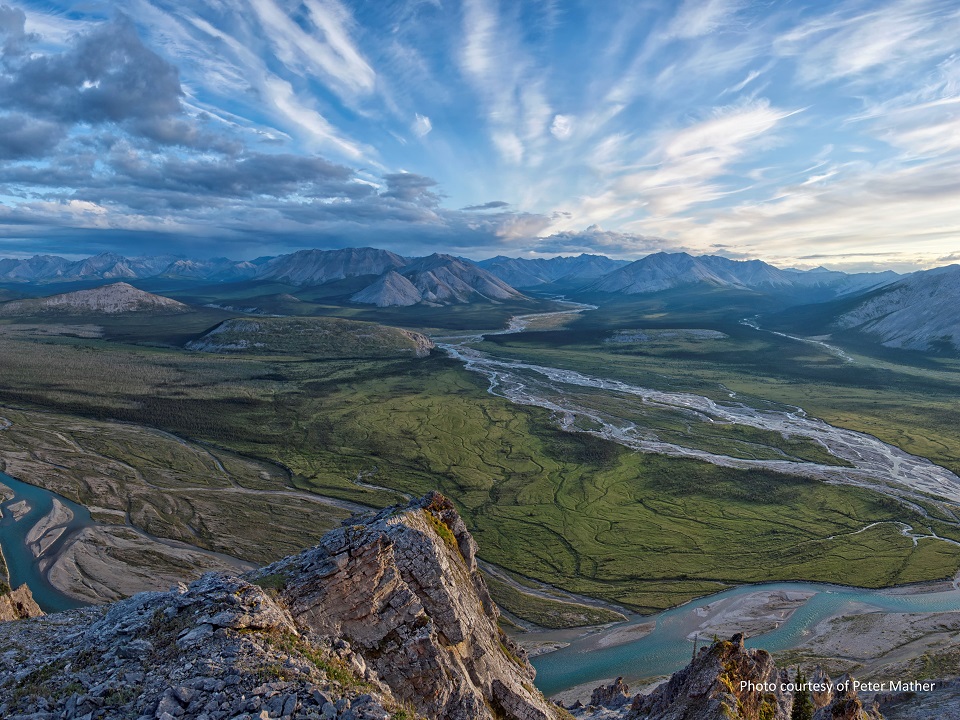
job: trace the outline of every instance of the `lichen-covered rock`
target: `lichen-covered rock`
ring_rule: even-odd
[[[786,672],[778,671],[770,654],[760,649],[745,649],[742,634],[737,634],[729,641],[720,641],[702,650],[690,665],[674,674],[669,681],[648,695],[635,698],[628,716],[631,720],[729,720],[751,720],[762,717],[766,720],[779,720],[789,718],[793,695],[781,691],[781,683],[787,682]]]
[[[814,720],[884,720],[875,703],[870,703],[869,708],[852,688],[852,683],[842,683],[844,689],[833,692],[829,704],[819,708],[814,716]]]

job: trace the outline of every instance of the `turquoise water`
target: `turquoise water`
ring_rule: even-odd
[[[3,516],[0,520],[0,546],[7,564],[12,587],[19,587],[23,582],[27,584],[37,603],[44,612],[57,612],[87,605],[60,592],[50,584],[26,543],[26,537],[32,527],[51,511],[55,497],[73,512],[74,517],[63,534],[50,548],[48,555],[52,557],[76,531],[94,524],[86,508],[61,496],[0,473],[0,481],[15,493],[15,498],[0,504]],[[8,506],[24,499],[31,507],[30,511],[15,522]]]
[[[855,611],[852,604],[863,603],[883,611],[896,612],[932,612],[960,610],[960,590],[910,595],[891,595],[881,591],[801,583],[773,583],[745,586],[707,597],[657,615],[644,617],[616,627],[621,628],[654,621],[656,628],[643,638],[613,647],[595,648],[596,635],[578,639],[566,648],[531,659],[537,671],[536,685],[548,696],[581,684],[619,676],[638,678],[669,674],[690,662],[693,646],[688,637],[704,620],[693,612],[696,608],[757,591],[803,591],[816,593],[776,630],[747,640],[747,647],[760,647],[772,652],[790,649],[803,642],[809,629],[824,619],[846,610]]]

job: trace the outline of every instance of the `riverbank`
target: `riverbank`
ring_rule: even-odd
[[[818,663],[831,658],[830,669],[836,672],[855,672],[864,677],[900,672],[919,673],[923,664],[935,664],[960,630],[960,592],[949,583],[920,584],[881,591],[803,583],[780,583],[736,588],[650,616],[633,616],[628,623],[585,631],[531,633],[523,642],[563,641],[569,644],[554,652],[536,657],[532,661],[538,672],[538,686],[549,696],[578,687],[586,691],[602,681],[621,676],[635,684],[662,677],[682,667],[692,655],[695,640],[702,645],[718,635],[747,626],[754,628],[747,645],[761,647],[790,661]]]

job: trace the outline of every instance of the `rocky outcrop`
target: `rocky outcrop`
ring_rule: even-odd
[[[757,649],[745,649],[742,634],[737,634],[729,641],[718,642],[700,653],[690,665],[674,674],[669,681],[648,695],[635,698],[628,716],[631,720],[684,720],[722,718],[789,718],[793,696],[780,690],[781,683],[788,682],[787,674],[777,669],[770,653]],[[761,688],[774,687],[772,692]]]
[[[618,708],[623,706],[630,702],[631,697],[629,693],[629,688],[624,682],[622,677],[618,677],[611,685],[597,687],[591,694],[590,705],[612,708]]]
[[[0,625],[0,718],[18,718],[202,718],[206,720],[288,718],[358,720],[423,717],[450,720],[550,720],[559,712],[532,685],[534,674],[523,653],[497,628],[497,612],[476,569],[475,544],[452,505],[438,494],[349,523],[325,536],[319,546],[243,577],[210,573],[193,583],[162,592],[142,593],[117,603]]]
[[[612,685],[599,687],[594,691],[589,706],[578,704],[570,709],[575,717],[587,720],[790,720],[794,703],[793,683],[798,679],[792,674],[777,668],[770,654],[764,650],[745,648],[742,634],[737,634],[729,641],[719,641],[701,651],[692,662],[650,693],[637,695],[625,708],[622,699],[630,694],[621,677]],[[814,720],[884,720],[872,699],[866,702],[857,695],[849,678],[845,676],[834,682],[819,668],[804,682],[827,689],[809,694],[815,712]]]
[[[534,672],[523,652],[497,626],[498,612],[475,565],[476,545],[453,506],[441,495],[433,494],[401,511],[387,509],[366,523],[346,526],[327,534],[316,548],[263,569],[260,577],[282,577],[281,597],[299,624],[320,635],[345,638],[396,694],[426,716],[456,720],[482,720],[506,717],[521,720],[547,720],[555,711],[533,687]]]
[[[13,590],[2,592],[7,587],[0,581],[0,622],[18,620],[42,616],[43,613],[35,601],[29,589],[25,584]]]

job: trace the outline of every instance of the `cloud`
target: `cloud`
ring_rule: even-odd
[[[314,0],[305,0],[306,14],[300,18],[306,29],[272,0],[247,0],[257,16],[279,59],[289,68],[294,69],[301,74],[314,73],[321,75],[344,99],[352,100],[355,96],[373,91],[376,74],[352,42],[347,28],[350,23],[349,12],[335,0],[322,4]]]
[[[619,257],[637,258],[669,248],[672,252],[684,249],[662,238],[603,230],[600,226],[593,225],[581,231],[571,231],[556,233],[541,238],[537,238],[531,242],[532,249],[539,253],[599,253]]]
[[[36,120],[29,116],[18,113],[0,115],[0,160],[16,160],[42,157],[51,152],[65,135],[63,127],[58,124],[42,120]]]
[[[684,0],[668,27],[665,33],[667,37],[687,39],[695,38],[710,34],[727,24],[739,9],[741,3],[733,0]]]
[[[23,10],[5,5],[0,5],[0,47],[0,52],[4,56],[15,56],[23,53],[28,43],[37,40],[37,34],[27,33],[25,29],[26,15]]]
[[[782,34],[774,44],[779,55],[798,58],[798,72],[801,82],[812,85],[820,85],[835,80],[860,80],[871,77],[875,80],[901,79],[908,69],[937,58],[945,57],[960,48],[960,11],[955,4],[938,0],[916,0],[912,2],[888,2],[865,11],[860,4],[847,3],[830,13],[813,19]]]
[[[411,128],[413,133],[418,137],[423,138],[433,130],[430,118],[424,115],[417,113]]]
[[[554,116],[550,129],[552,135],[559,140],[565,140],[570,137],[573,131],[573,127],[572,118],[567,115],[558,114]]]
[[[663,222],[666,218],[688,212],[693,206],[717,200],[741,187],[745,181],[731,175],[732,166],[744,160],[751,149],[762,148],[770,143],[769,134],[794,111],[773,108],[766,100],[713,108],[706,118],[681,128],[663,128],[646,140],[648,148],[645,154],[637,153],[636,143],[629,143],[621,136],[604,139],[594,160],[605,181],[598,190],[582,199],[573,211],[573,218],[559,220],[557,229],[568,230],[573,223],[618,221],[631,231],[631,218],[641,214]],[[631,159],[635,153],[641,156],[636,160]]]
[[[5,108],[18,110],[59,122],[94,124],[142,120],[175,115],[181,111],[181,89],[177,69],[142,44],[131,21],[123,15],[116,20],[80,37],[73,47],[62,53],[27,57],[8,65],[8,72],[0,76],[0,100]]]
[[[491,141],[501,159],[510,165],[538,166],[542,160],[541,154],[547,130],[553,114],[546,96],[546,83],[536,64],[526,53],[521,40],[524,30],[521,22],[505,20],[489,0],[465,0],[463,8],[463,40],[459,58],[461,69],[478,94]]]
[[[462,210],[467,211],[498,210],[507,208],[510,204],[504,201],[493,201],[482,204],[464,207]]]
[[[412,173],[396,173],[383,176],[387,186],[387,191],[381,195],[387,198],[393,198],[407,202],[422,204],[428,206],[434,206],[440,203],[440,196],[432,189],[437,187],[437,182],[431,178]]]

